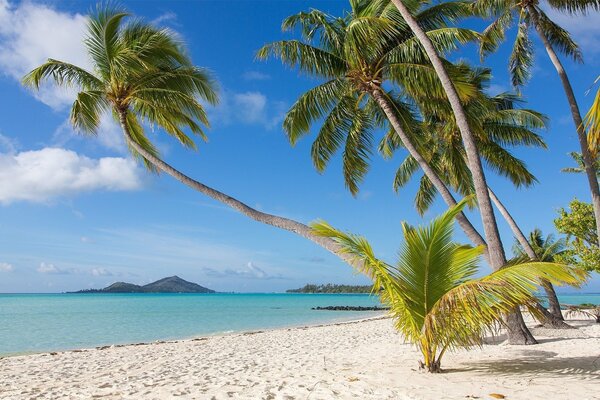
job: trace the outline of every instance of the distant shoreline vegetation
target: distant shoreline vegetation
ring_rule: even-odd
[[[356,293],[367,294],[371,293],[373,289],[373,285],[349,285],[327,284],[320,285],[312,284],[308,284],[301,288],[286,290],[286,293],[324,293],[351,294]]]

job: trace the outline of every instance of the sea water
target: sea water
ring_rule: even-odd
[[[235,332],[336,322],[379,315],[375,312],[327,311],[312,310],[313,307],[342,305],[355,306],[380,306],[378,297],[358,294],[128,294],[0,294],[0,356],[5,355],[91,347],[104,345],[132,343],[185,338]],[[600,303],[600,294],[579,294],[575,295],[558,295],[564,304]]]
[[[0,294],[0,355],[92,347],[103,345],[156,341],[252,330],[317,324],[356,319],[377,315],[376,312],[327,311],[312,310],[313,307],[342,305],[355,306],[380,306],[377,296],[357,294],[142,294]]]

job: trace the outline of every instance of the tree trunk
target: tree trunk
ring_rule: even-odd
[[[250,207],[244,203],[228,195],[207,186],[189,177],[162,160],[156,157],[147,151],[136,142],[131,137],[126,121],[128,110],[119,111],[119,116],[120,124],[123,130],[125,138],[127,144],[158,169],[166,173],[182,183],[202,193],[211,198],[227,205],[256,221],[292,232],[310,240],[325,249],[339,257],[346,262],[353,266],[357,266],[355,262],[346,254],[340,251],[339,245],[332,239],[315,235],[310,227],[299,222],[286,218],[262,212]]]
[[[451,207],[457,204],[456,200],[445,184],[421,154],[404,130],[401,123],[394,112],[393,105],[391,104],[383,90],[379,88],[375,88],[371,93],[373,97],[384,113],[398,136],[409,153],[417,162],[424,173],[436,188],[447,205]],[[455,217],[458,223],[469,238],[471,242],[478,246],[486,246],[486,242],[462,212]]]
[[[552,46],[538,22],[539,18],[538,14],[534,7],[529,6],[528,10],[532,17],[533,23],[538,34],[544,45],[549,57],[559,76],[570,107],[571,116],[575,125],[580,146],[585,171],[590,189],[599,244],[600,242],[600,189],[592,155],[590,151],[583,122],[577,101],[567,74],[562,64]]]
[[[485,234],[491,267],[495,270],[502,268],[506,262],[504,251],[490,199],[486,180],[474,137],[470,129],[465,112],[457,92],[432,42],[401,0],[391,0],[398,10],[403,18],[423,47],[430,60],[443,87],[455,116],[456,122],[460,131],[474,185]],[[538,343],[525,325],[519,310],[517,308],[514,313],[509,314],[505,320],[510,343],[517,344],[533,344]]]
[[[538,310],[544,314],[545,320],[541,321],[543,325],[554,328],[563,328],[567,329],[572,327],[565,323],[561,310],[559,301],[551,283],[546,280],[542,280],[542,285],[547,295],[550,307],[550,312],[545,308],[539,304]],[[510,227],[514,235],[524,250],[527,255],[531,260],[536,261],[538,258],[534,250],[512,216],[504,205],[490,188],[488,188],[490,197],[493,202]]]

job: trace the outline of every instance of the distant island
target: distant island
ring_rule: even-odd
[[[177,276],[170,276],[142,286],[125,282],[116,282],[105,288],[101,289],[88,289],[68,293],[215,293],[215,291],[199,285],[195,283],[189,282]]]
[[[348,285],[328,284],[320,285],[312,284],[308,284],[303,287],[298,289],[291,289],[286,291],[286,293],[372,293],[373,285]]]

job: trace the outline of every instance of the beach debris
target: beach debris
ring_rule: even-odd
[[[500,399],[505,399],[506,397],[505,395],[497,393],[490,393],[489,396],[493,398]]]
[[[354,377],[349,377],[348,380],[349,382],[353,382],[361,380],[357,377],[352,376]]]

